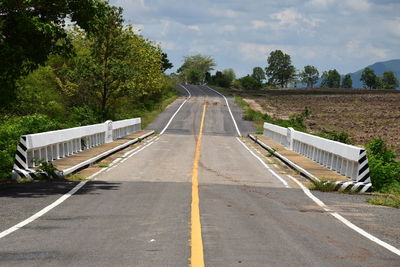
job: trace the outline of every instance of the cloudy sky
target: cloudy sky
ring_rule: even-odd
[[[306,65],[315,65],[321,71],[335,68],[342,74],[355,71],[375,62],[393,59],[400,59],[400,0],[241,0],[111,0],[110,4],[123,7],[126,22],[134,25],[146,37],[158,42],[174,65],[173,72],[181,65],[184,56],[200,53],[211,56],[216,60],[218,70],[233,68],[239,77],[251,73],[253,66],[265,67],[267,55],[277,48],[291,55],[293,64],[299,69]]]

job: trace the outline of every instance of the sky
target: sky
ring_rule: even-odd
[[[145,37],[153,40],[160,45],[175,67],[168,72],[174,72],[182,65],[184,56],[194,55],[199,53],[213,57],[217,63],[216,70],[233,68],[238,77],[251,73],[254,66],[266,67],[268,54],[274,50],[279,49],[290,55],[294,66],[300,70],[306,65],[314,65],[320,72],[335,68],[342,74],[356,71],[376,62],[400,58],[400,0],[246,0],[193,0],[189,1],[177,0],[111,0],[110,4],[123,7],[125,22],[131,25]]]

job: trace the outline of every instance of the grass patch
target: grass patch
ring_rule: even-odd
[[[308,188],[311,190],[313,190],[325,192],[331,192],[335,191],[335,184],[327,182],[321,181],[317,182],[313,182],[313,184]]]
[[[74,173],[76,174],[71,174],[65,177],[64,179],[67,181],[82,181],[89,180],[87,179],[81,175],[79,174],[78,174]]]
[[[101,168],[105,168],[109,167],[109,164],[105,163],[100,163],[96,165]]]
[[[284,127],[291,127],[296,130],[304,132],[306,131],[305,118],[311,114],[310,110],[306,106],[304,111],[298,114],[291,115],[288,120],[280,119],[272,117],[267,114],[263,114],[250,108],[249,104],[240,97],[238,96],[234,96],[235,101],[243,110],[243,120],[254,121],[256,128],[256,134],[263,134],[263,126],[264,122],[267,122]]]
[[[395,208],[400,208],[400,195],[399,193],[395,193],[391,194],[392,193],[389,193],[385,194],[381,194],[373,197],[366,200],[368,203],[376,205],[387,206]]]

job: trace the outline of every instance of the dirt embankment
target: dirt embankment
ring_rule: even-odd
[[[348,132],[357,145],[363,145],[374,138],[380,138],[386,141],[391,148],[395,149],[397,153],[400,153],[400,92],[384,90],[338,89],[286,89],[284,90],[270,90],[266,92],[255,91],[246,93],[242,92],[240,95],[256,102],[261,107],[263,111],[276,117],[283,118],[293,114],[302,112],[306,106],[311,111],[311,115],[305,120],[309,131],[314,132],[335,131],[339,132],[344,131]]]

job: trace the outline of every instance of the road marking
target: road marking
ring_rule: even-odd
[[[42,216],[51,210],[59,205],[73,195],[89,181],[82,181],[79,183],[67,193],[62,196],[52,203],[30,217],[19,223],[1,232],[0,233],[0,239],[20,229],[26,225],[34,221]],[[129,158],[141,151],[152,144],[158,140],[159,136],[153,138],[147,143],[143,146],[139,146],[124,154],[124,156],[129,154],[128,158]],[[162,135],[168,127],[178,112],[191,96],[191,92],[182,85],[181,85],[188,93],[187,99],[181,104],[177,110],[170,119],[167,124],[161,132],[160,135]],[[103,172],[107,170],[107,168],[103,168],[97,172],[92,175],[87,178],[92,179]],[[116,165],[113,166],[114,168],[126,160],[126,158],[122,160],[115,160],[112,162]]]
[[[217,91],[213,89],[208,86],[205,86],[209,89],[215,92],[220,95],[224,98],[228,108],[228,110],[230,114],[232,119],[237,132],[240,138],[242,136],[240,132],[235,119],[230,108],[230,106],[228,102],[226,97],[224,95]]]
[[[239,137],[236,137],[236,138],[251,154],[262,163],[262,165],[272,173],[279,181],[283,183],[283,184],[286,188],[290,188],[289,184],[280,176],[274,171],[258,156],[249,148],[248,149],[247,145],[242,142]]]
[[[290,175],[288,175],[288,177],[298,184],[305,194],[317,204],[330,214],[332,216],[347,226],[361,235],[381,246],[395,254],[399,256],[400,256],[400,250],[393,246],[389,244],[370,234],[361,228],[355,225],[336,212],[334,212],[327,207],[321,200],[314,196],[308,188],[307,188],[300,182],[296,179]]]
[[[195,156],[192,171],[192,191],[191,214],[191,250],[190,267],[204,267],[204,257],[202,237],[201,229],[200,214],[199,202],[198,181],[198,169],[200,157],[200,151],[202,138],[202,134],[203,128],[206,109],[206,102],[203,105],[203,112],[200,125],[199,133],[196,145]]]
[[[189,90],[185,87],[183,85],[179,85],[183,88],[188,92],[188,97],[186,99],[179,107],[170,119],[167,124],[164,128],[160,133],[160,135],[162,135],[168,127],[176,115],[180,110],[185,103],[191,98],[191,94]]]
[[[0,239],[12,233],[13,232],[18,230],[37,219],[46,213],[59,205],[74,194],[82,187],[88,182],[86,181],[81,181],[81,182],[68,192],[51,204],[41,210],[25,220],[0,233]]]

